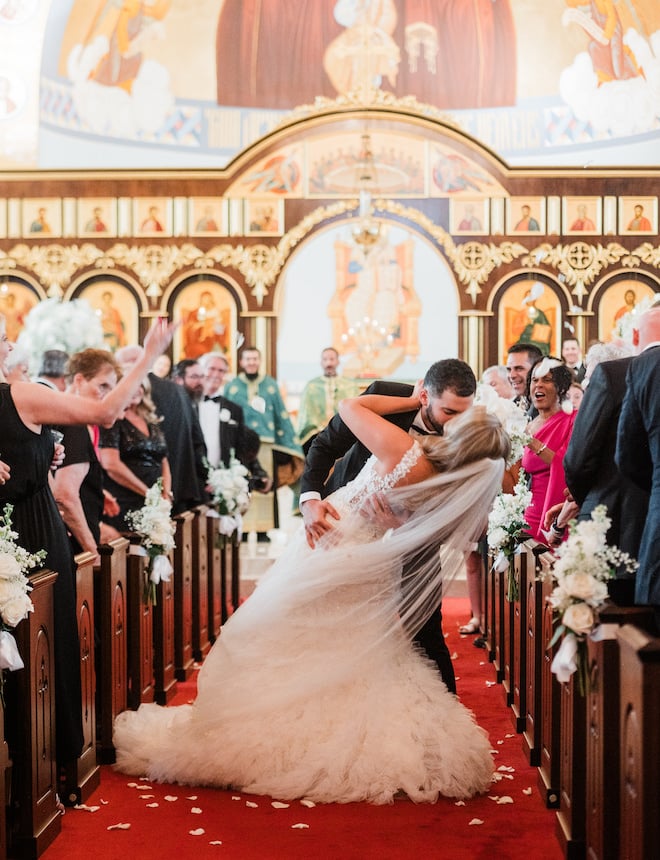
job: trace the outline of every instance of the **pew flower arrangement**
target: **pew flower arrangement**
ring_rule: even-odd
[[[511,400],[499,396],[495,390],[489,385],[479,384],[475,400],[475,404],[484,406],[488,412],[496,416],[506,431],[511,443],[511,448],[506,467],[510,467],[521,460],[524,448],[531,438],[527,430],[529,419],[524,410]]]
[[[555,631],[549,647],[561,639],[561,644],[550,667],[560,682],[567,683],[573,673],[578,672],[578,686],[581,696],[588,692],[589,682],[587,651],[587,638],[594,635],[598,624],[598,612],[608,598],[607,580],[613,576],[615,568],[620,567],[627,573],[633,573],[639,564],[626,553],[606,543],[606,535],[611,523],[604,504],[593,509],[590,521],[572,521],[569,525],[569,537],[555,552],[556,560],[549,575],[556,584],[548,599],[554,613]]]
[[[173,570],[167,554],[175,548],[174,535],[176,527],[171,518],[171,502],[163,496],[163,479],[159,479],[147,492],[143,507],[136,511],[131,511],[126,514],[126,519],[130,526],[141,538],[141,546],[138,551],[148,556],[149,561],[145,571],[144,599],[145,603],[157,604],[156,587],[161,581],[169,581]]]
[[[238,461],[232,451],[228,468],[222,464],[214,468],[206,460],[207,472],[207,488],[211,496],[211,504],[214,514],[219,517],[219,537],[221,542],[236,532],[240,540],[242,529],[242,514],[247,511],[250,501],[250,497],[247,468]]]
[[[12,530],[11,517],[13,506],[7,504],[0,516],[0,699],[2,695],[2,680],[4,668],[14,671],[24,667],[12,631],[34,608],[29,595],[31,587],[27,578],[27,572],[44,561],[47,553],[43,550],[36,553],[30,553],[16,543],[18,534]]]
[[[512,602],[518,598],[518,587],[512,568],[513,555],[526,536],[526,532],[529,527],[524,517],[525,510],[531,502],[531,495],[524,470],[520,469],[519,475],[513,494],[500,492],[496,497],[488,519],[487,541],[490,551],[496,555],[493,566],[496,571],[507,572],[507,599]]]

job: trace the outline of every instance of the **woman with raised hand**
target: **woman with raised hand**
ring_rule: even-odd
[[[8,503],[12,505],[12,527],[18,534],[18,543],[30,552],[46,549],[44,566],[58,572],[54,587],[54,626],[56,728],[56,753],[58,764],[62,765],[76,758],[81,752],[83,740],[81,712],[80,658],[75,605],[75,572],[72,552],[65,527],[49,486],[49,473],[53,457],[55,441],[49,427],[55,425],[112,423],[122,413],[154,359],[166,348],[172,337],[173,326],[159,318],[147,333],[141,358],[118,384],[101,399],[94,400],[53,390],[30,382],[21,382],[10,385],[0,381],[0,456],[10,469],[9,476],[0,483],[0,509]]]
[[[369,395],[342,401],[339,413],[350,429],[373,453],[357,478],[328,497],[339,520],[310,548],[302,526],[254,592],[229,620],[200,670],[197,699],[192,705],[165,709],[147,704],[117,717],[114,736],[118,769],[154,780],[219,786],[286,799],[306,798],[319,802],[368,801],[387,804],[402,790],[413,800],[432,802],[439,796],[468,797],[490,788],[493,768],[489,739],[455,695],[449,693],[435,666],[411,644],[414,636],[437,605],[439,589],[462,569],[464,551],[483,531],[492,502],[500,486],[510,442],[499,421],[480,407],[471,409],[446,424],[444,436],[413,437],[382,416],[421,408],[418,386],[409,397]],[[364,502],[378,496],[385,515],[366,514]]]

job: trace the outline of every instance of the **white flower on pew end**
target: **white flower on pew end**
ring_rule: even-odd
[[[212,497],[212,505],[220,515],[232,515],[245,513],[249,507],[250,499],[247,468],[231,454],[230,461],[228,468],[223,465],[213,468],[206,460],[208,489]]]
[[[510,454],[507,460],[507,466],[511,466],[519,461],[522,457],[524,448],[531,438],[527,430],[529,419],[524,410],[513,401],[500,397],[491,386],[478,383],[475,404],[484,406],[488,412],[496,416],[509,436],[511,447]]]
[[[627,573],[633,573],[639,564],[626,553],[606,543],[606,535],[611,523],[604,505],[594,508],[590,519],[580,522],[570,521],[568,539],[556,549],[554,563],[548,574],[555,586],[547,600],[554,612],[554,622],[557,626],[550,643],[551,647],[561,639],[561,643],[553,660],[551,669],[561,683],[568,683],[577,670],[579,691],[583,696],[589,687],[586,644],[587,637],[594,638],[599,622],[599,611],[608,598],[607,582],[614,574],[614,569],[620,567]]]
[[[240,541],[242,534],[242,514],[246,512],[250,503],[250,496],[248,478],[248,469],[234,457],[233,451],[230,456],[230,462],[227,468],[223,464],[215,468],[205,461],[207,469],[207,489],[211,496],[211,502],[212,508],[209,515],[218,517],[218,538],[221,546],[226,538],[236,534],[236,538]]]
[[[11,631],[35,609],[29,595],[32,587],[27,576],[28,572],[42,563],[47,553],[43,550],[31,554],[17,543],[18,533],[12,530],[11,515],[14,507],[8,503],[0,516],[0,698],[2,698],[2,670],[15,671],[24,667],[15,639]]]
[[[171,518],[171,502],[163,496],[163,483],[160,477],[157,482],[147,491],[143,507],[136,511],[129,511],[126,515],[126,520],[132,529],[140,536],[142,548],[150,559],[146,569],[146,579],[144,591],[144,602],[156,604],[156,586],[162,581],[169,581],[173,570],[167,554],[175,548],[174,536],[176,527]]]
[[[527,476],[521,468],[513,494],[500,492],[496,497],[488,518],[487,540],[490,552],[496,556],[493,565],[494,570],[503,573],[508,570],[507,587],[507,599],[514,600],[518,598],[516,581],[510,570],[511,561],[517,548],[524,540],[529,527],[524,517],[525,510],[531,502],[531,492],[527,485]]]

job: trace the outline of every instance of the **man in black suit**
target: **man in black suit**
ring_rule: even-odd
[[[300,509],[304,520],[308,543],[313,546],[322,535],[333,528],[332,519],[338,519],[337,513],[325,496],[354,479],[363,467],[371,452],[355,437],[339,416],[335,415],[326,427],[316,436],[308,453],[301,483]],[[457,359],[447,359],[434,363],[426,374],[420,393],[421,409],[417,412],[392,414],[387,419],[413,434],[442,434],[445,423],[471,406],[476,390],[476,379],[469,365]],[[441,628],[441,603],[417,634],[415,640],[438,667],[445,683],[451,692],[456,692],[454,671]],[[365,393],[395,396],[410,396],[414,386],[395,382],[378,381],[371,384]]]
[[[213,352],[200,356],[198,366],[202,368],[204,399],[198,403],[198,412],[200,424],[206,445],[208,461],[215,467],[221,462],[228,468],[232,453],[250,472],[250,488],[264,493],[270,491],[271,479],[256,457],[261,443],[258,434],[246,426],[242,407],[222,395],[224,379],[229,369],[226,358],[220,353]]]
[[[616,462],[622,474],[629,478],[642,489],[651,492],[638,556],[639,568],[636,574],[635,603],[652,605],[655,609],[657,632],[660,632],[660,501],[660,302],[656,301],[654,305],[640,317],[638,332],[638,344],[642,351],[630,364],[627,376],[627,391],[624,399],[618,426],[616,453]]]
[[[586,374],[586,366],[583,361],[581,349],[577,338],[571,337],[565,339],[562,344],[561,354],[563,363],[572,371],[577,382],[582,383]]]
[[[614,545],[636,557],[638,551],[648,503],[648,494],[619,472],[615,462],[617,429],[621,408],[626,391],[626,374],[633,358],[625,357],[616,360],[601,362],[593,371],[575,422],[568,448],[564,457],[564,468],[567,486],[574,500],[580,507],[579,520],[587,520],[598,505],[605,505],[612,522],[607,538],[609,544]],[[608,586],[612,597],[622,605],[632,604],[632,588],[628,588],[621,580],[611,580]]]

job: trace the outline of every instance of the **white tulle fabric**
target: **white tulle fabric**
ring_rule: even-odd
[[[118,769],[157,781],[227,787],[283,799],[306,798],[318,802],[390,802],[399,790],[417,801],[434,801],[439,794],[460,799],[488,789],[493,769],[489,739],[458,699],[448,692],[435,667],[411,645],[410,637],[437,604],[440,585],[459,570],[466,547],[478,537],[502,475],[503,464],[486,460],[415,487],[395,487],[422,453],[417,442],[394,471],[384,478],[377,476],[373,457],[355,480],[331,497],[342,518],[330,537],[314,550],[308,549],[302,527],[251,596],[229,620],[201,668],[195,704],[171,709],[147,704],[117,717],[114,739]],[[358,512],[365,495],[382,491],[407,521],[386,534]],[[443,540],[440,570],[437,541]]]

